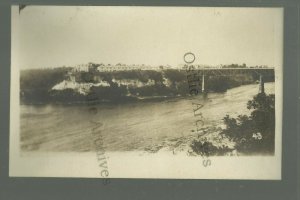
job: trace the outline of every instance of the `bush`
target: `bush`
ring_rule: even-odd
[[[229,148],[225,146],[224,146],[220,148],[217,147],[212,144],[211,142],[207,141],[203,141],[193,140],[190,146],[191,146],[192,150],[197,154],[205,157],[214,156],[221,156],[227,154],[227,153],[232,151],[233,150]]]
[[[236,149],[241,152],[248,153],[260,152],[261,153],[274,153],[275,133],[275,94],[267,95],[264,93],[260,93],[247,103],[247,108],[252,111],[249,117],[245,115],[240,115],[237,119],[231,118],[227,115],[224,117],[223,121],[227,128],[220,133],[224,134],[236,142]],[[257,134],[261,135],[261,138],[255,138],[253,134]]]

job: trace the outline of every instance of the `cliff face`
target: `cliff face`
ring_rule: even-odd
[[[97,83],[77,83],[76,81],[64,80],[63,81],[59,83],[54,86],[53,86],[51,90],[57,91],[61,91],[69,89],[74,90],[74,92],[76,92],[80,94],[85,95],[89,94],[91,87],[110,87],[110,85],[109,83],[105,81],[101,81]]]
[[[93,96],[92,100],[99,102],[113,102],[137,100],[145,98],[186,96],[189,95],[186,72],[182,70],[169,69],[163,70],[140,70],[124,71],[102,72],[74,72],[69,68],[55,68],[57,69],[37,70],[31,70],[21,71],[20,84],[20,93],[21,103],[25,104],[48,103],[62,103],[85,102],[90,100],[90,96]],[[222,76],[213,76],[205,78],[206,91],[219,92],[223,92],[230,88],[245,84],[253,83],[258,79],[252,74],[243,74],[245,75],[228,77]],[[198,83],[201,88],[202,80]]]

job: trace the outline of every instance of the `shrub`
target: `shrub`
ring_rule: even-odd
[[[190,146],[195,153],[202,156],[207,157],[216,155],[217,156],[225,155],[227,153],[233,150],[225,146],[219,148],[215,146],[210,142],[209,141],[205,141],[193,140]]]
[[[260,93],[247,103],[247,108],[252,111],[249,117],[245,115],[240,115],[237,119],[231,118],[227,115],[224,117],[223,121],[227,128],[221,132],[224,134],[236,142],[236,147],[238,151],[246,153],[260,152],[263,153],[274,153],[275,127],[275,94],[267,95],[264,93]],[[260,139],[254,138],[254,134],[258,134],[262,135]]]

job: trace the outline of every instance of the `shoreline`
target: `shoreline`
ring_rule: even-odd
[[[191,98],[195,95],[187,95],[185,96],[179,95],[175,96],[145,96],[141,97],[133,96],[124,96],[117,100],[110,100],[106,99],[98,100],[89,100],[87,95],[87,100],[85,101],[79,101],[63,102],[61,101],[45,102],[25,103],[20,101],[20,105],[28,105],[30,106],[35,105],[39,106],[44,105],[71,105],[69,106],[76,105],[117,105],[130,103],[149,102],[156,102],[176,99],[174,100],[185,98]],[[224,92],[212,92],[202,93],[202,92],[195,96],[206,94],[223,94],[227,92],[229,90],[244,86],[253,85],[258,85],[257,83],[253,83],[251,84],[247,84],[234,87],[228,89]],[[274,82],[265,82],[268,83],[276,83]]]

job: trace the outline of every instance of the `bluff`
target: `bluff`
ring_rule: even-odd
[[[20,96],[21,104],[35,104],[58,103],[84,103],[92,101],[96,103],[107,102],[113,102],[136,101],[147,99],[156,99],[171,98],[181,96],[188,96],[189,94],[187,79],[187,74],[185,70],[173,69],[147,70],[113,71],[106,72],[95,71],[91,72],[81,71],[74,71],[72,68],[62,67],[61,68],[45,69],[38,69],[22,70],[20,74]],[[214,76],[206,77],[205,84],[207,91],[214,92],[224,92],[228,89],[242,85],[254,83],[258,80],[258,76],[252,73],[234,76]],[[270,74],[268,81],[274,81],[274,74]],[[200,87],[202,83],[200,79],[199,83]]]

